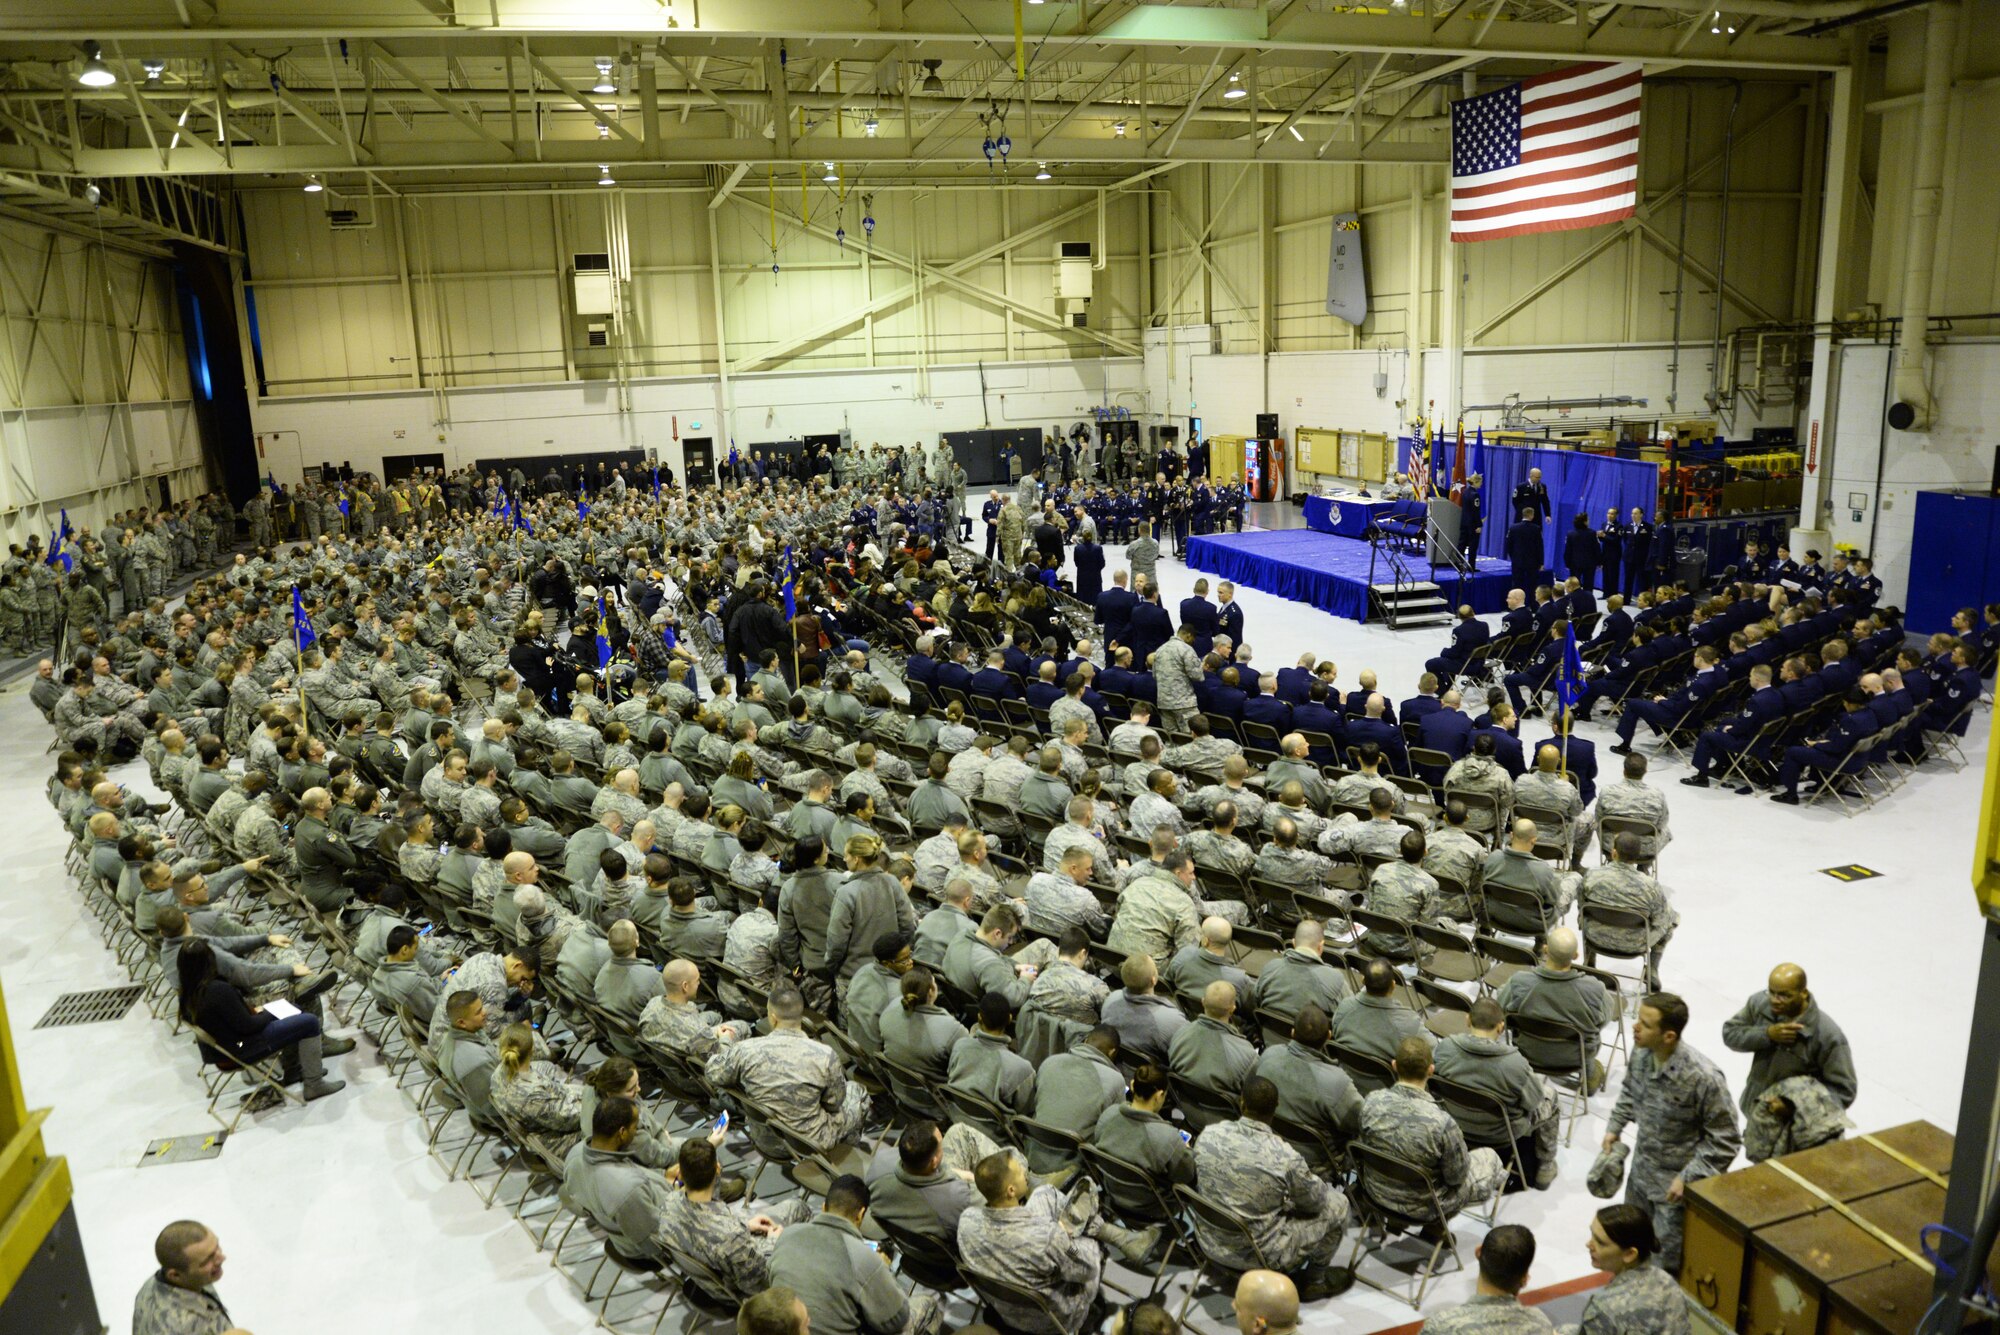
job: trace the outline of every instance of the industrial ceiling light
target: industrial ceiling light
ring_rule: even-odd
[[[600,165],[600,176],[597,182],[598,186],[614,186],[616,182],[608,165]]]
[[[920,86],[920,92],[942,94],[945,90],[938,73],[942,63],[942,59],[925,58],[922,63],[927,73]]]
[[[608,140],[610,133],[610,128],[608,124],[601,122],[597,126],[598,136],[600,140]]]
[[[599,94],[612,94],[618,91],[616,83],[612,77],[613,61],[606,59],[600,59],[595,62],[599,77],[592,91]]]
[[[1127,132],[1127,123],[1121,119],[1114,124],[1114,136],[1121,138],[1125,137]]]
[[[80,84],[92,88],[102,88],[114,85],[117,79],[113,71],[102,61],[100,47],[93,41],[88,46],[88,55],[77,77]]]
[[[1303,142],[1305,137],[1295,124],[1288,127],[1291,134],[1297,141]]]
[[[321,192],[324,186],[316,175],[308,175],[302,190],[308,194]]]
[[[1229,77],[1228,84],[1223,94],[1224,99],[1235,100],[1243,98],[1247,95],[1247,90],[1242,85],[1239,74],[1232,72]]]
[[[825,171],[822,180],[829,183],[836,183],[840,180],[834,162],[829,161],[825,164]]]
[[[157,59],[148,59],[141,61],[145,76],[145,81],[148,85],[156,86],[160,83],[165,67],[165,61]]]
[[[94,182],[86,182],[82,190],[82,196],[86,202],[93,207],[99,206],[103,198],[103,193],[100,187]]]
[[[1723,17],[1720,11],[1716,11],[1713,16],[1711,27],[1711,34],[1716,35],[1726,34],[1733,35],[1738,31],[1733,24],[1724,22]]]
[[[1034,179],[1038,181],[1046,181],[1052,179],[1052,175],[1046,163],[1038,163],[1038,169]]]
[[[871,112],[866,115],[863,123],[865,134],[869,137],[876,137],[879,127],[879,121],[875,114]]]

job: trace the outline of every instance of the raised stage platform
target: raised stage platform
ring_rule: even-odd
[[[1190,538],[1186,562],[1189,568],[1312,606],[1337,616],[1366,621],[1372,548],[1364,541],[1297,529],[1277,531],[1259,531]],[[1512,573],[1504,561],[1480,557],[1477,574],[1460,589],[1447,568],[1440,571],[1441,593],[1452,606],[1469,601],[1477,613],[1503,611]],[[1387,583],[1391,575],[1385,565],[1376,567],[1377,578]],[[1420,561],[1415,568],[1421,577],[1430,578],[1429,565]]]

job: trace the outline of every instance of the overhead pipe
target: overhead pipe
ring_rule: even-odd
[[[1956,42],[1958,7],[1956,0],[1941,0],[1929,9],[1925,33],[1923,97],[1920,104],[1905,248],[1901,320],[1893,379],[1894,399],[1888,411],[1888,423],[1897,430],[1924,431],[1930,428],[1937,407],[1927,384],[1928,359],[1927,332],[1939,216],[1942,204],[1945,136]]]

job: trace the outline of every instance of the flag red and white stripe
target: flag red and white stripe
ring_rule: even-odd
[[[1632,216],[1636,207],[1642,71],[1638,63],[1579,64],[1453,104],[1453,174],[1451,184],[1450,240],[1464,242],[1595,226]]]

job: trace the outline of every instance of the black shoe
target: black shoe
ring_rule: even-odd
[[[1693,787],[1706,788],[1711,786],[1711,781],[1704,775],[1697,774],[1692,776],[1684,777],[1681,781],[1682,785]]]
[[[1770,800],[1782,804],[1795,806],[1800,805],[1800,800],[1796,793],[1783,793],[1773,794]]]
[[[1621,742],[1608,748],[1610,753],[1624,756],[1628,756],[1632,754],[1632,746],[1628,743]]]
[[[1320,1301],[1341,1295],[1351,1289],[1355,1281],[1355,1271],[1350,1267],[1323,1267],[1309,1273],[1298,1287],[1299,1299],[1306,1302]]]
[[[294,1004],[303,1003],[326,992],[338,984],[340,980],[338,973],[329,970],[310,976],[298,984],[293,993]]]

